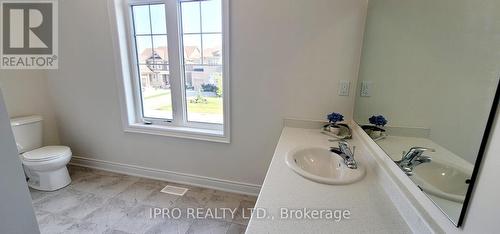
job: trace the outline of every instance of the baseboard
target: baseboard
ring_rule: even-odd
[[[259,185],[232,181],[189,174],[170,171],[150,168],[126,164],[112,162],[101,160],[86,158],[77,156],[73,156],[70,165],[74,165],[102,170],[140,177],[186,184],[201,187],[219,190],[247,195],[258,196],[261,186]]]

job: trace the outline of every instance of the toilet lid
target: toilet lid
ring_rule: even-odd
[[[22,154],[23,158],[28,161],[43,161],[61,157],[64,156],[71,156],[71,151],[69,147],[63,146],[48,146],[40,148],[30,151],[26,152]]]

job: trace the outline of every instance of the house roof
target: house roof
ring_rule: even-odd
[[[153,54],[152,55],[152,50],[151,48],[147,48],[142,51],[140,57],[141,60],[156,59],[161,59],[168,60],[168,48],[166,47],[156,47]],[[195,46],[185,46],[184,48],[186,56],[190,59],[200,58],[200,53],[199,49]]]
[[[195,46],[184,46],[184,52],[187,59],[197,59],[201,57],[201,52],[199,48]]]
[[[168,60],[168,51],[167,47],[158,47],[154,49],[154,54],[152,54],[152,48],[147,48],[142,51],[140,55],[140,60],[143,61],[149,60],[152,59],[163,59]]]
[[[205,48],[204,51],[204,57],[220,57],[221,55],[221,49],[217,48]]]
[[[143,50],[140,54],[140,60],[143,61],[151,59],[161,59],[168,60],[168,48],[166,47],[156,47],[154,50],[154,54],[152,54],[152,48],[147,48]],[[189,59],[196,59],[200,58],[201,54],[200,50],[198,47],[194,46],[185,46],[184,48],[184,52],[188,60]],[[216,48],[205,48],[204,51],[204,56],[207,57],[219,57],[221,54],[221,50]]]

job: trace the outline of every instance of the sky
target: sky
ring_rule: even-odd
[[[222,31],[221,27],[222,23],[221,0],[208,0],[210,1],[192,2],[181,2],[182,26],[183,33],[199,33],[195,35],[183,35],[184,46],[195,46],[200,47],[203,40],[203,48],[221,48],[222,41],[221,34],[198,34],[201,33],[219,33]],[[133,10],[136,34],[167,34],[164,3],[154,5],[133,6]],[[167,46],[167,37],[164,35],[156,36],[137,36],[136,41],[139,53],[148,48],[152,48],[152,42],[154,43],[154,47]],[[150,25],[149,18],[151,12],[151,19],[154,23]],[[200,25],[200,16],[202,20]],[[200,13],[201,6],[201,15]]]

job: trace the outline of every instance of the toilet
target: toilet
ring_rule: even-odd
[[[41,116],[30,116],[15,118],[11,119],[11,124],[14,136],[25,173],[28,178],[28,185],[33,189],[45,191],[53,191],[64,187],[72,183],[66,166],[70,161],[72,153],[69,147],[65,146],[48,146],[42,147],[42,122],[43,120]]]

